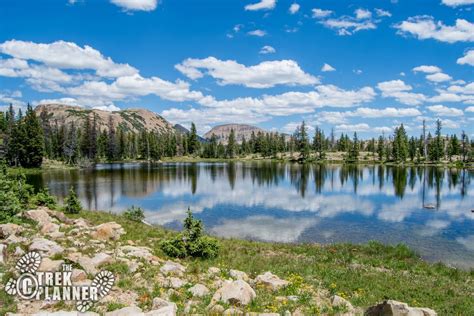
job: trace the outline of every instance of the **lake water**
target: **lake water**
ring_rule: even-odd
[[[441,261],[462,268],[474,268],[474,206],[474,171],[437,168],[410,168],[375,166],[361,166],[319,165],[305,166],[296,164],[262,162],[258,163],[174,163],[152,164],[99,164],[88,170],[49,171],[42,174],[29,176],[29,181],[37,187],[48,186],[51,193],[62,199],[72,185],[86,208],[116,212],[121,212],[131,205],[137,205],[145,209],[146,221],[179,230],[188,207],[203,221],[208,232],[218,236],[293,243],[308,242],[326,243],[343,242],[363,243],[372,240],[393,244],[406,243],[426,259],[432,261]]]

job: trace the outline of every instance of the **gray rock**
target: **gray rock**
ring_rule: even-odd
[[[10,223],[6,223],[8,224],[1,224],[0,227],[0,238],[2,239],[6,239],[10,236],[12,235],[16,235],[24,231],[24,228],[18,225]]]
[[[408,304],[401,302],[393,300],[387,300],[379,304],[368,308],[364,315],[371,316],[389,315],[394,316],[435,316],[438,314],[434,310],[427,308],[422,308],[412,307],[408,306]]]
[[[129,258],[139,258],[144,259],[151,262],[154,257],[152,253],[151,254],[151,249],[147,247],[140,247],[127,245],[119,248],[119,256],[121,256]]]
[[[95,227],[91,234],[91,235],[94,239],[103,240],[119,240],[121,235],[125,234],[125,230],[123,229],[121,225],[115,222],[107,222],[109,223],[104,223],[99,225]]]
[[[29,248],[30,251],[37,251],[42,254],[46,256],[51,256],[62,253],[65,250],[60,245],[53,241],[47,239],[41,238],[35,238]]]
[[[265,274],[259,275],[255,278],[255,282],[258,284],[262,284],[267,287],[268,287],[273,290],[278,290],[283,287],[287,286],[289,283],[288,281],[280,279],[279,277],[275,275],[270,272],[266,272]]]
[[[192,297],[202,297],[208,295],[210,291],[209,290],[207,287],[201,284],[197,284],[187,290],[194,296]]]
[[[354,311],[354,307],[353,306],[350,302],[343,298],[337,295],[335,295],[330,298],[332,306],[337,307],[341,307],[345,308],[347,312],[351,313]]]
[[[171,274],[178,275],[182,275],[186,270],[186,268],[180,264],[172,261],[166,261],[162,267],[160,269],[161,272],[166,275]]]
[[[135,306],[130,306],[132,307],[127,307],[113,311],[105,313],[105,316],[128,316],[130,315],[143,316],[145,315],[140,308],[139,308]]]
[[[83,267],[86,272],[92,274],[96,274],[98,271],[98,267],[105,264],[113,262],[113,258],[109,255],[104,253],[98,253],[92,258],[84,256],[78,258],[77,263],[78,263]]]
[[[49,209],[42,207],[37,208],[39,209],[31,210],[27,211],[23,213],[23,216],[34,221],[38,223],[40,227],[42,227],[48,223],[50,223],[52,220],[47,211]]]
[[[227,282],[220,288],[216,291],[212,298],[211,302],[214,303],[221,301],[227,303],[235,305],[248,305],[256,296],[255,292],[248,283],[242,280],[235,280],[237,281]]]
[[[38,270],[41,271],[56,272],[62,270],[62,264],[65,262],[62,260],[52,260],[48,258],[42,258],[42,260]]]
[[[152,311],[147,312],[145,315],[148,316],[172,316],[176,315],[177,311],[177,306],[175,303],[169,302],[160,298],[154,298],[153,300]]]
[[[243,280],[247,282],[249,281],[249,277],[248,276],[245,272],[237,270],[231,269],[229,272],[230,276],[234,279],[239,280]]]
[[[167,281],[167,286],[171,288],[176,289],[183,287],[187,282],[179,278],[175,277],[170,277]]]
[[[5,244],[0,244],[0,264],[5,264],[6,260],[6,255],[7,245]]]

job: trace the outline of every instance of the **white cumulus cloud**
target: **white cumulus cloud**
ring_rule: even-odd
[[[317,78],[304,72],[294,60],[266,61],[253,66],[246,66],[232,60],[220,60],[214,57],[209,57],[204,59],[185,59],[182,63],[175,66],[182,73],[192,79],[202,78],[205,74],[217,79],[219,84],[224,85],[235,84],[253,88],[268,88],[277,85],[308,85],[315,84],[319,82]],[[202,73],[203,69],[207,73]]]
[[[414,73],[415,72],[432,73],[436,73],[441,72],[441,69],[439,67],[431,65],[422,65],[417,67],[416,67],[412,69]]]
[[[110,0],[110,2],[122,8],[126,11],[151,11],[156,9],[158,0]]]
[[[452,77],[444,73],[439,72],[441,73],[436,73],[427,75],[426,78],[428,80],[434,82],[443,82],[452,80]]]
[[[473,49],[466,52],[465,55],[457,60],[457,64],[464,65],[469,65],[474,66],[474,49]]]
[[[289,9],[289,11],[292,15],[293,14],[297,13],[300,9],[300,5],[296,3],[292,3]]]
[[[453,7],[461,6],[465,5],[469,5],[474,4],[474,0],[442,0],[442,3],[448,6]]]
[[[465,113],[461,110],[456,108],[452,108],[442,105],[433,105],[427,107],[428,110],[440,116],[461,116]]]
[[[333,11],[329,10],[325,10],[317,8],[313,8],[312,11],[313,15],[311,15],[315,18],[323,18],[327,17],[333,13]]]
[[[138,74],[138,70],[127,64],[122,64],[116,63],[109,57],[105,57],[98,51],[87,45],[81,47],[72,42],[58,41],[47,44],[16,40],[11,40],[0,44],[0,52],[21,60],[31,60],[45,64],[45,65],[61,69],[88,69],[95,70],[98,76],[109,77],[117,77]]]
[[[271,54],[276,52],[275,48],[271,47],[273,46],[266,45],[264,46],[263,46],[259,52],[261,54]]]
[[[251,11],[264,10],[269,10],[273,9],[276,5],[276,0],[261,0],[261,1],[256,3],[247,5],[245,6],[245,10]]]
[[[335,68],[330,65],[326,63],[322,66],[321,71],[324,72],[331,72],[336,70]]]
[[[455,25],[449,26],[440,21],[436,22],[432,16],[415,16],[396,25],[395,28],[398,29],[398,33],[403,35],[410,34],[421,40],[428,39],[434,39],[443,42],[451,43],[460,42],[470,42],[474,41],[474,24],[464,19],[456,19]]]

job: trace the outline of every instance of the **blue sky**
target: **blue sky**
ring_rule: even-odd
[[[358,132],[364,139],[383,132],[389,135],[396,124],[404,123],[410,135],[418,135],[424,118],[431,129],[437,118],[442,119],[445,133],[459,133],[463,129],[474,137],[474,0],[387,0],[369,1],[297,0],[293,1],[271,0],[182,1],[160,0],[55,0],[33,1],[2,0],[0,4],[0,107],[10,103],[23,108],[27,102],[34,104],[53,102],[111,110],[141,107],[157,112],[172,122],[189,126],[191,121],[197,124],[199,132],[204,133],[213,126],[226,123],[251,123],[270,130],[290,132],[304,119],[311,127],[320,126],[328,133],[333,126],[337,132]]]

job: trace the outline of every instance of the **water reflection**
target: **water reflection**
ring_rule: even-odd
[[[121,211],[133,204],[145,208],[148,221],[178,229],[188,206],[203,220],[210,233],[226,237],[235,237],[284,242],[335,242],[340,241],[363,242],[373,239],[388,243],[406,242],[429,260],[439,260],[462,267],[474,267],[474,215],[471,211],[474,207],[474,198],[468,194],[472,188],[471,181],[474,171],[428,167],[411,167],[306,165],[262,162],[258,163],[142,164],[101,164],[92,170],[72,171],[57,171],[31,176],[29,180],[37,186],[47,185],[52,193],[62,198],[66,195],[71,185],[75,187],[84,206],[91,209]]]

